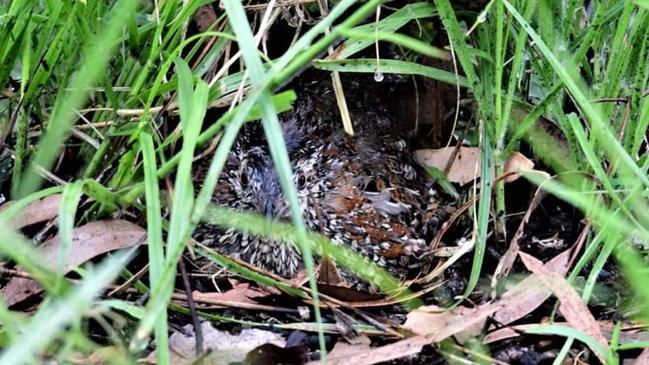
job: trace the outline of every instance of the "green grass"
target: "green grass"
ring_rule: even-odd
[[[309,289],[299,290],[253,272],[216,253],[197,248],[198,252],[244,277],[312,302],[321,350],[325,354],[324,332],[333,326],[322,321],[312,258],[326,249],[338,264],[358,273],[390,295],[404,295],[404,288],[386,273],[307,230],[298,209],[298,199],[277,113],[290,109],[296,93],[276,90],[309,64],[327,71],[416,75],[462,86],[474,103],[472,120],[480,138],[482,178],[475,193],[480,195],[470,217],[474,222],[474,251],[465,296],[472,295],[479,279],[491,274],[483,266],[488,237],[508,245],[511,234],[505,230],[508,203],[505,198],[506,185],[492,182],[503,173],[506,158],[524,142],[532,146],[537,159],[545,162],[556,177],[548,182],[532,172],[525,177],[581,210],[591,226],[584,249],[567,277],[573,282],[591,266],[581,297],[588,302],[600,271],[613,257],[636,296],[640,320],[649,320],[649,293],[643,253],[630,243],[632,236],[649,243],[648,177],[649,161],[644,144],[649,123],[649,9],[646,1],[595,1],[587,14],[579,1],[492,0],[480,15],[454,9],[449,0],[408,4],[373,23],[373,13],[382,1],[339,0],[323,18],[308,28],[286,52],[272,61],[255,44],[256,32],[239,1],[223,0],[224,14],[205,33],[189,34],[187,28],[197,7],[211,2],[202,0],[151,2],[85,0],[13,1],[0,4],[0,81],[4,90],[0,105],[0,136],[11,150],[14,162],[8,188],[14,205],[0,213],[0,254],[33,276],[45,288],[44,301],[30,317],[0,304],[0,362],[35,362],[43,356],[65,362],[75,352],[89,355],[101,346],[89,338],[86,322],[100,307],[128,314],[138,325],[123,358],[135,360],[154,338],[159,363],[168,364],[168,312],[187,313],[169,302],[176,280],[176,266],[196,225],[208,215],[222,225],[296,244],[302,252],[310,279]],[[268,231],[259,231],[259,217],[221,210],[209,204],[230,149],[243,123],[261,119],[275,165],[292,213],[292,225],[278,224]],[[119,299],[101,300],[106,287],[117,275],[130,276],[123,266],[135,255],[132,251],[106,256],[95,270],[82,270],[81,280],[73,284],[62,276],[62,260],[70,251],[74,227],[121,212],[140,219],[147,231],[149,275],[135,286],[150,295],[142,306]],[[9,219],[30,202],[58,192],[63,196],[57,224],[62,244],[58,267],[42,267],[38,249],[9,228]],[[192,164],[198,149],[208,145],[218,135],[220,139],[201,188],[192,186]],[[568,338],[555,363],[561,363],[576,342],[594,342],[583,334],[552,324],[534,331]],[[405,57],[399,60],[364,58],[358,54],[379,40],[399,48]],[[536,123],[541,116],[557,123],[568,149],[557,152],[552,139]],[[63,185],[44,181],[41,170],[57,173],[60,156],[75,159]],[[231,68],[228,75],[210,67],[224,64],[228,46],[240,49],[243,69]],[[461,75],[424,65],[423,57],[456,58]],[[250,88],[239,104],[207,114],[213,102],[229,106],[228,98],[244,87]],[[339,38],[346,43],[335,59],[317,59]],[[604,356],[613,363],[620,360],[617,353],[635,345],[614,343]],[[204,318],[254,325],[262,325],[202,312]],[[430,40],[447,36],[451,47],[432,46]],[[90,123],[86,140],[75,137]],[[212,38],[214,42],[202,59],[198,58]],[[420,303],[408,301],[403,308],[417,307]]]
[[[646,288],[639,283],[647,281],[638,252],[629,244],[631,236],[647,237],[646,199],[647,179],[646,156],[638,156],[639,134],[645,135],[647,127],[645,118],[648,100],[639,96],[647,87],[647,12],[630,2],[595,2],[588,27],[579,27],[577,17],[581,15],[578,2],[570,2],[568,7],[558,6],[558,2],[492,1],[485,14],[486,22],[478,24],[475,37],[466,39],[458,26],[457,19],[446,0],[437,0],[436,5],[477,101],[480,117],[489,133],[482,140],[483,153],[493,147],[495,174],[500,174],[507,154],[503,154],[503,145],[510,151],[533,125],[532,120],[542,115],[557,121],[570,147],[570,164],[555,163],[550,165],[561,182],[546,181],[532,174],[530,179],[552,193],[580,208],[592,223],[594,234],[586,242],[587,251],[578,264],[579,269],[596,257],[596,269],[588,276],[591,287],[605,261],[614,251],[628,280],[640,298],[640,303],[647,303]],[[537,94],[542,100],[538,107],[513,104],[526,92],[521,87],[521,66],[531,69],[531,78],[539,83]],[[524,121],[509,140],[514,107],[529,111],[537,116]],[[527,139],[540,159],[553,154],[552,146],[533,139]],[[493,62],[475,62],[468,51],[468,42],[486,53]],[[495,191],[496,216],[501,217],[504,204],[504,188],[501,184]],[[555,363],[560,364],[577,335],[557,330],[553,333],[567,336],[569,340]],[[628,97],[628,104],[596,103],[594,99]],[[571,102],[578,112],[572,113],[564,107]],[[569,276],[573,279],[580,271],[576,267]],[[594,59],[587,57],[587,49],[595,53]],[[643,317],[649,315],[644,304]],[[583,293],[587,301],[590,290]],[[605,190],[595,195],[600,186]],[[484,245],[480,238],[476,247]],[[474,261],[473,279],[477,269]],[[478,233],[482,226],[478,218]]]

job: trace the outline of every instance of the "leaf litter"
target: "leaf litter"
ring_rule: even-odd
[[[225,365],[244,362],[248,353],[265,344],[270,344],[283,348],[286,344],[286,340],[279,334],[272,332],[256,329],[244,329],[238,334],[232,334],[227,331],[222,331],[215,328],[208,322],[202,322],[201,327],[203,338],[203,345],[206,350],[206,354],[200,354],[204,364],[217,365]],[[187,364],[193,364],[197,358],[193,325],[186,325],[179,331],[172,334],[169,339],[169,346],[171,358],[171,363],[180,365]],[[151,352],[142,362],[156,364],[155,352]]]
[[[554,294],[560,302],[559,309],[566,320],[565,324],[584,332],[606,347],[609,336],[602,323],[597,321],[564,277],[568,270],[571,250],[565,251],[544,264],[537,259],[521,252],[516,241],[516,247],[507,264],[502,277],[512,270],[515,258],[520,257],[532,274],[496,299],[472,307],[460,306],[450,310],[434,305],[423,306],[407,314],[404,325],[391,324],[396,331],[389,331],[390,338],[398,341],[385,345],[372,347],[372,340],[355,330],[360,325],[344,312],[333,310],[336,327],[330,333],[347,333],[344,339],[336,342],[328,357],[329,364],[372,364],[396,359],[421,352],[425,346],[436,344],[450,337],[461,342],[486,332],[485,342],[516,335],[538,324],[510,324],[523,318],[539,307]],[[191,325],[171,334],[170,345],[175,363],[193,363],[199,355],[207,363],[242,362],[246,364],[270,362],[274,357],[299,351],[287,344],[283,337],[275,332],[244,329],[238,334],[218,330],[206,322],[201,325],[206,338],[203,344],[212,351],[196,355]],[[142,243],[145,232],[142,228],[126,221],[113,220],[93,222],[74,229],[73,240],[75,245],[65,263],[66,272],[106,252]],[[479,177],[479,149],[467,147],[451,147],[446,149],[417,151],[414,156],[425,165],[448,171],[449,180],[464,185]],[[224,308],[243,308],[264,310],[279,309],[276,305],[261,307],[257,300],[278,296],[252,287],[247,283],[235,283],[232,288],[223,292],[194,291],[192,295],[196,301]],[[14,221],[14,227],[20,228],[56,218],[61,195],[54,195],[32,203]],[[23,278],[12,278],[4,290],[5,299],[10,305],[19,302],[40,291],[36,285],[27,296],[17,291],[35,286],[33,281]],[[533,171],[534,164],[522,155],[514,152],[505,167],[505,182],[513,182],[525,171]],[[471,251],[474,244],[469,240],[450,251],[448,264],[433,272],[438,273],[458,262],[462,256]],[[334,267],[322,267],[320,285],[335,287],[340,281]],[[43,244],[47,265],[52,265],[57,261],[58,242],[56,237]],[[362,294],[351,291],[346,293],[344,309],[363,307],[363,303],[354,304],[352,300]],[[394,303],[388,300],[375,300],[369,307],[389,306]],[[535,206],[530,208],[519,228],[522,232]],[[336,302],[325,297],[323,303],[337,309]],[[313,331],[317,328],[304,323],[306,330]],[[385,335],[388,331],[376,331],[372,334]],[[508,327],[496,328],[491,322]],[[646,357],[645,350],[638,359]],[[638,339],[647,334],[641,331]],[[180,294],[176,299],[185,300]]]
[[[518,335],[535,324],[526,324],[496,329],[486,325],[490,319],[504,326],[522,318],[537,308],[553,294],[559,299],[561,313],[567,319],[566,323],[596,339],[604,346],[608,346],[607,339],[603,334],[599,324],[563,277],[567,271],[571,250],[567,250],[544,264],[529,255],[516,251],[533,274],[511,288],[498,299],[488,303],[473,307],[460,306],[452,310],[432,305],[421,307],[407,314],[405,323],[400,328],[412,335],[387,345],[372,347],[370,339],[354,330],[358,325],[351,317],[339,310],[335,316],[338,330],[348,334],[345,341],[337,341],[328,358],[330,364],[372,364],[391,360],[418,353],[427,345],[436,344],[451,336],[461,342],[487,331],[486,340],[492,341]],[[140,227],[127,221],[117,220],[91,222],[73,230],[73,248],[65,262],[65,273],[97,256],[110,251],[142,243],[146,232]],[[214,349],[204,355],[208,363],[228,363],[222,361],[269,361],[286,350],[283,338],[274,333],[258,330],[244,330],[238,336],[216,330],[208,324],[203,324],[203,329],[207,328],[211,337],[205,339],[205,346]],[[209,292],[193,291],[195,302],[219,307],[242,308],[265,310],[282,309],[276,306],[261,306],[256,300],[268,297],[272,293],[250,287],[247,282],[233,283],[232,288],[223,292]],[[29,204],[14,221],[17,228],[57,218],[60,195],[54,195]],[[2,292],[6,302],[10,305],[18,303],[42,291],[35,282],[27,278],[13,277]],[[170,337],[170,348],[175,359],[174,363],[189,363],[196,359],[192,338],[177,332]],[[46,265],[53,268],[58,258],[59,237],[55,237],[42,244]],[[338,277],[329,273],[320,284],[335,287]],[[468,249],[462,249],[450,260],[451,264],[470,251],[471,245],[467,245]],[[231,355],[235,353],[244,353],[243,348],[247,351],[249,358]],[[376,306],[389,305],[389,301],[376,300]],[[533,168],[523,160],[523,170]],[[355,294],[352,290],[345,299],[352,300]],[[183,301],[183,295],[177,294],[174,298]],[[461,163],[470,163],[471,159],[463,158]],[[524,221],[529,220],[530,208]],[[539,281],[549,285],[538,286]],[[191,332],[189,325],[184,332]],[[640,332],[640,339],[646,333]]]
[[[64,273],[68,273],[82,264],[98,256],[114,250],[122,249],[145,243],[146,233],[144,229],[133,223],[123,220],[105,220],[92,222],[72,230],[72,246],[69,251],[69,255],[64,258]],[[35,281],[27,278],[14,277],[4,286],[3,297],[8,306],[14,305],[30,297],[39,293],[43,290]],[[56,236],[41,245],[42,256],[44,260],[41,264],[50,269],[55,269],[60,255],[60,238]]]
[[[11,224],[14,229],[20,229],[30,225],[54,219],[58,216],[62,194],[54,194],[35,201],[29,204],[12,217],[11,218]],[[8,202],[0,207],[0,214],[12,208],[13,204],[12,202]]]

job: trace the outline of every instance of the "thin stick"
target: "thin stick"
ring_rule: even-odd
[[[187,302],[190,312],[192,319],[194,329],[195,339],[195,348],[196,356],[199,356],[203,351],[203,336],[200,322],[197,315],[195,305],[192,294],[191,284],[188,277],[185,265],[184,259],[182,257],[179,262],[179,266],[181,273],[183,284],[185,289]]]

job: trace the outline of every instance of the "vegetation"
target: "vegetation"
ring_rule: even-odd
[[[584,214],[583,244],[565,278],[574,286],[585,275],[579,296],[588,304],[603,266],[612,262],[622,271],[632,294],[624,299],[636,308],[633,318],[644,325],[649,317],[649,291],[645,259],[649,233],[647,129],[649,122],[649,2],[645,0],[606,1],[546,0],[491,0],[475,13],[444,0],[419,3],[340,0],[320,9],[315,2],[299,6],[318,16],[280,56],[271,60],[260,45],[273,23],[284,21],[275,0],[252,9],[234,0],[216,2],[201,0],[132,1],[16,0],[0,3],[0,143],[0,181],[5,198],[12,201],[0,211],[0,251],[8,273],[15,263],[21,274],[36,280],[44,290],[42,301],[29,315],[0,301],[0,363],[36,362],[50,359],[65,362],[80,354],[87,356],[108,345],[93,341],[89,321],[100,324],[117,350],[107,360],[129,363],[149,351],[149,339],[154,339],[158,364],[170,363],[168,312],[188,314],[187,309],[171,302],[177,283],[178,263],[197,224],[208,212],[226,226],[255,233],[258,216],[224,211],[208,205],[232,144],[244,122],[261,119],[293,219],[292,226],[279,225],[258,233],[298,243],[311,284],[299,289],[250,270],[224,256],[197,246],[194,250],[250,280],[278,288],[312,304],[323,358],[326,346],[323,331],[331,326],[321,316],[313,258],[325,249],[341,264],[369,279],[410,311],[422,304],[386,273],[347,252],[336,252],[325,239],[307,231],[299,211],[290,165],[277,114],[290,109],[296,93],[281,88],[306,66],[337,72],[392,73],[418,75],[458,86],[474,107],[469,125],[479,136],[482,175],[474,191],[476,203],[467,213],[473,221],[471,271],[462,300],[475,293],[479,280],[492,274],[483,267],[488,240],[510,243],[513,233],[507,232],[506,161],[522,144],[531,146],[535,159],[546,165],[552,179],[534,170],[521,172],[533,184],[578,208]],[[75,269],[71,280],[64,261],[73,248],[76,227],[118,215],[142,224],[146,232],[147,249],[127,248]],[[60,249],[56,263],[49,265],[44,253],[15,228],[18,213],[35,201],[60,193],[56,222]],[[560,364],[579,340],[587,345],[595,340],[563,325],[529,330],[567,338],[554,363]],[[192,184],[192,160],[216,138],[218,142],[202,187]],[[622,354],[648,343],[617,343],[615,333],[598,358],[617,364]],[[118,283],[129,281],[146,300],[138,304],[124,297],[108,298],[107,290],[119,276]],[[127,342],[111,329],[112,311],[129,317],[136,326]],[[402,49],[404,59],[365,58],[379,41]],[[195,16],[201,6],[218,6],[221,14],[205,29],[197,30]],[[429,66],[423,60],[450,57],[458,68],[458,74]],[[553,138],[539,123],[542,118],[555,122],[562,139]],[[198,313],[209,320],[266,326],[229,317]],[[340,40],[347,46],[330,58],[331,46]],[[472,361],[480,362],[489,351],[482,347]],[[147,280],[128,270],[141,270],[147,264]],[[441,352],[454,356],[450,349],[440,345]],[[447,42],[432,45],[441,34]]]

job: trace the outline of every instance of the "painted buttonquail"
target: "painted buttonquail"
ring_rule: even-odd
[[[344,133],[329,77],[321,77],[315,80],[300,82],[296,88],[298,99],[292,111],[280,115],[286,143],[294,174],[294,182],[298,190],[302,215],[309,229],[329,237],[333,242],[347,246],[373,260],[402,280],[427,252],[428,244],[445,214],[439,197],[423,171],[414,163],[406,141],[412,127],[397,123],[388,113],[385,98],[397,97],[396,91],[381,85],[382,90],[374,90],[376,83],[369,78],[354,78],[344,86],[356,134],[353,138]],[[272,219],[289,220],[290,216],[260,122],[251,122],[244,125],[231,151],[213,197],[213,202],[240,210],[260,213]],[[234,230],[222,231],[209,223],[197,227],[196,238],[221,252],[287,278],[295,277],[302,267],[301,255],[295,246],[243,234]]]

